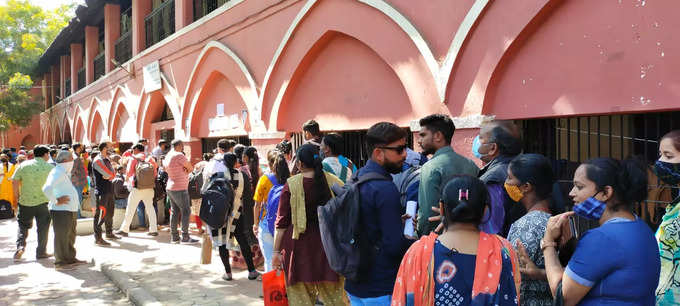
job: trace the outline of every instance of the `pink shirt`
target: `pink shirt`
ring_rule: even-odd
[[[171,191],[177,191],[188,190],[188,185],[189,181],[188,176],[189,174],[184,170],[184,165],[188,160],[185,155],[179,152],[173,150],[168,153],[163,161],[163,163],[165,170],[168,174],[168,180],[166,190]]]

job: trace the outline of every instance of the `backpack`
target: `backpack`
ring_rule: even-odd
[[[142,160],[138,159],[135,169],[135,173],[136,189],[145,189],[154,188],[156,179],[154,173],[154,168],[152,164],[146,160]]]
[[[412,185],[420,182],[420,178],[421,166],[412,166],[406,170],[393,176],[393,181],[399,191],[400,195],[400,201],[402,208],[406,209],[407,200],[408,196],[407,192]]]
[[[200,170],[193,171],[189,176],[188,190],[190,199],[201,199],[202,197],[201,191],[203,186],[203,169],[198,169]]]
[[[359,187],[362,183],[372,180],[387,180],[391,181],[391,178],[372,172],[359,177],[353,176],[347,184],[341,187],[336,184],[331,189],[336,196],[332,198],[324,205],[317,208],[322,243],[330,268],[350,280],[354,281],[358,279],[360,262],[360,251],[358,238],[360,206],[361,201]]]
[[[286,184],[279,184],[274,174],[269,174],[268,176],[269,180],[273,183],[273,187],[270,190],[268,194],[266,208],[267,214],[264,219],[266,227],[269,233],[274,234],[274,228],[279,205],[280,198],[283,188]]]
[[[14,217],[14,213],[10,202],[6,200],[0,200],[0,219],[10,219]]]
[[[165,201],[165,199],[167,195],[166,187],[167,187],[168,178],[168,173],[165,171],[159,168],[158,175],[155,180],[153,190],[154,188],[154,202],[161,200]]]
[[[202,193],[202,199],[199,214],[199,218],[213,229],[218,229],[224,226],[232,208],[234,197],[234,192],[229,181],[225,178],[223,173],[215,173],[210,179]]]

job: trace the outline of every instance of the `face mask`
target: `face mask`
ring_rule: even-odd
[[[506,183],[505,182],[504,187],[508,195],[513,201],[518,202],[525,196],[519,188],[519,186],[514,185],[510,185]]]
[[[657,160],[654,166],[654,172],[664,183],[672,185],[676,185],[680,184],[680,163],[672,163],[664,162]]]
[[[592,220],[599,220],[602,216],[604,212],[606,207],[606,203],[598,200],[594,198],[595,194],[584,201],[574,206],[573,210],[574,210],[575,214],[581,217]]]
[[[482,155],[478,151],[481,145],[481,143],[479,139],[479,135],[474,138],[472,146],[472,152],[475,157],[479,159],[481,159]]]
[[[71,173],[71,172],[73,165],[73,161],[69,161],[69,162],[60,163],[61,166],[65,169],[67,173]]]

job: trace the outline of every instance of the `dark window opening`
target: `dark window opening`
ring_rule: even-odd
[[[217,146],[217,142],[221,139],[230,139],[235,141],[240,144],[247,146],[251,146],[252,144],[251,140],[246,136],[234,136],[230,137],[223,137],[203,138],[201,139],[202,149],[202,153],[212,153]],[[266,158],[266,152],[258,152],[259,158]]]

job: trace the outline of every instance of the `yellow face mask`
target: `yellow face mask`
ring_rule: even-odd
[[[504,187],[506,191],[509,196],[513,201],[518,202],[522,199],[524,195],[520,189],[519,190],[519,186],[514,185],[510,185],[506,183],[505,182]]]

